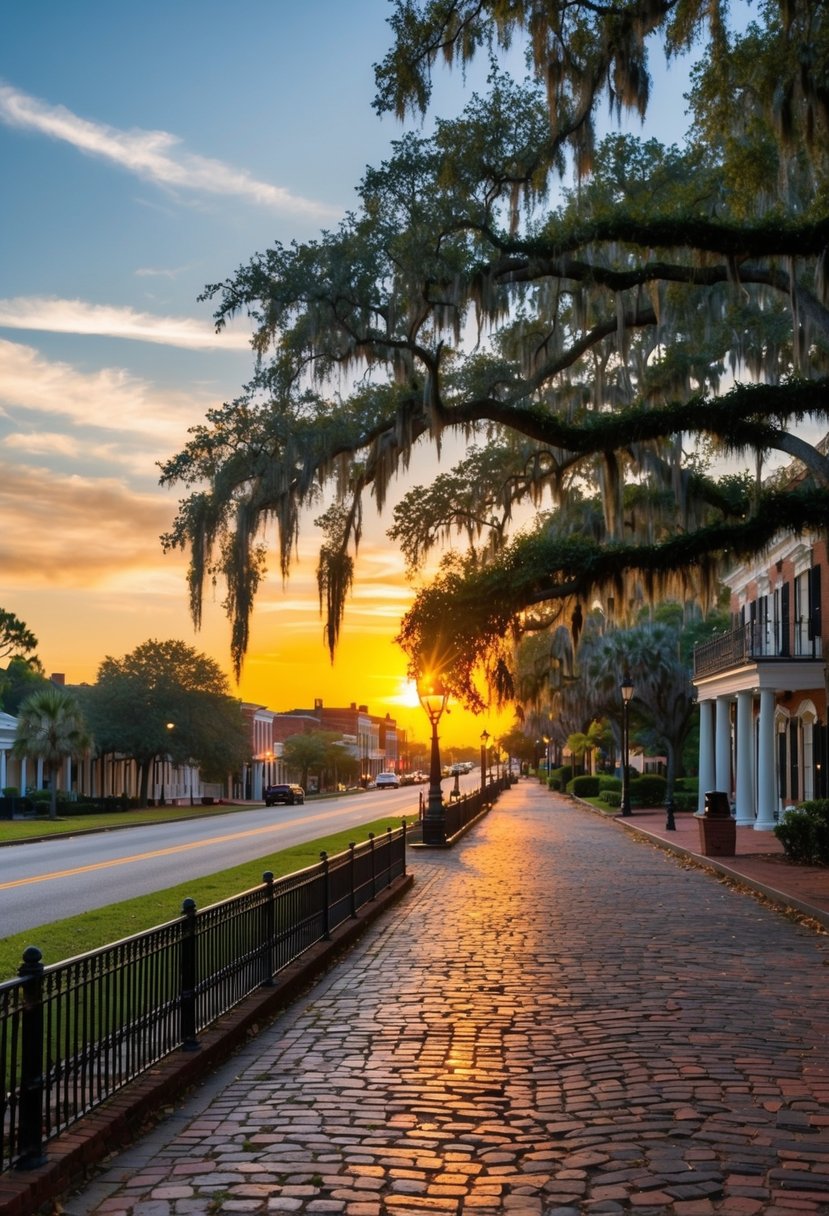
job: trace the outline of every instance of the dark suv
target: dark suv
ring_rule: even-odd
[[[289,805],[304,804],[305,794],[302,787],[292,784],[280,784],[267,786],[264,791],[265,806],[272,806],[279,803]]]

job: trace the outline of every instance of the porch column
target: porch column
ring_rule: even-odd
[[[730,699],[726,697],[718,697],[716,703],[716,728],[715,751],[716,775],[716,790],[725,792],[728,796],[730,802],[732,789]]]
[[[6,749],[0,749],[0,790],[7,786],[7,761],[6,759],[7,753]]]
[[[775,776],[775,738],[774,729],[775,695],[773,689],[762,689],[760,693],[760,704],[757,779],[757,817],[754,824],[754,830],[774,830],[774,813],[777,803],[777,790]]]
[[[700,728],[699,747],[699,763],[698,767],[699,777],[698,810],[701,814],[704,810],[704,802],[705,792],[715,789],[714,742],[714,702],[710,700],[699,701]]]
[[[753,694],[749,691],[742,691],[737,694],[736,767],[736,821],[738,825],[753,825],[755,818],[754,791],[754,774],[755,752],[753,738]]]

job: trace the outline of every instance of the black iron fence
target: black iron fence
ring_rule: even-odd
[[[445,828],[445,836],[449,841],[477,817],[484,810],[496,802],[501,792],[508,788],[511,782],[509,775],[490,779],[483,788],[479,788],[456,799],[451,799],[444,804]]]
[[[319,864],[278,880],[266,872],[260,886],[201,910],[185,899],[181,916],[160,926],[70,960],[46,966],[37,947],[27,948],[17,977],[0,984],[0,1068],[3,1074],[1,1170],[34,1168],[44,1160],[44,1145],[171,1052],[198,1048],[198,1034],[260,986],[273,985],[275,975],[352,916],[406,871],[406,825],[329,858],[324,852]]]

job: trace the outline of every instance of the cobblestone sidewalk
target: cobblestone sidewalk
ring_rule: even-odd
[[[454,851],[413,857],[416,886],[330,973],[137,1146],[113,1159],[81,1194],[65,1199],[66,1216],[180,1216],[191,1214],[302,1212],[368,1216],[509,1213],[513,1216],[575,1216],[579,1213],[674,1213],[680,1216],[829,1213],[829,939],[529,782],[520,782]]]

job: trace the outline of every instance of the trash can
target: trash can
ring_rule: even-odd
[[[700,850],[703,856],[734,856],[736,851],[736,822],[732,817],[727,793],[722,791],[707,791],[704,796],[704,812],[695,814],[699,822],[700,840]]]

